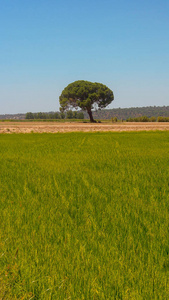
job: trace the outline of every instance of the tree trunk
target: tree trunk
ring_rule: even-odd
[[[93,117],[92,112],[90,108],[86,110],[88,111],[87,112],[90,118],[90,122],[95,123],[97,122],[93,119]]]

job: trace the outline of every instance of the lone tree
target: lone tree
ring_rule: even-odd
[[[114,95],[112,91],[106,86],[100,83],[95,83],[87,81],[81,80],[72,83],[67,86],[62,92],[62,93],[59,98],[61,108],[59,109],[63,112],[68,110],[71,108],[78,108],[78,107],[84,110],[86,110],[90,118],[90,122],[95,122],[94,118],[93,120],[92,110],[95,106],[99,109],[104,108],[111,103],[114,99]]]

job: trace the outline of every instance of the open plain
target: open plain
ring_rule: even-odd
[[[42,133],[46,132],[50,133],[65,132],[74,132],[81,131],[85,132],[110,131],[119,132],[124,131],[139,131],[162,130],[169,130],[169,123],[148,122],[144,123],[133,122],[111,123],[88,123],[66,122],[62,123],[58,122],[0,122],[0,133],[32,133],[30,132],[38,133]]]

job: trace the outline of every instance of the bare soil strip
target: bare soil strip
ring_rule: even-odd
[[[47,133],[70,132],[74,132],[81,131],[86,132],[109,131],[119,132],[126,131],[139,131],[162,130],[169,130],[169,123],[152,123],[154,122],[148,123],[133,123],[135,122],[129,123],[100,123],[71,123],[67,122],[63,123],[37,122],[7,122],[1,123],[0,121],[0,133],[33,133],[31,132],[38,133]]]

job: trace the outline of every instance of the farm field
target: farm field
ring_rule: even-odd
[[[27,299],[58,300],[75,299],[138,299],[169,299],[169,131],[144,131],[140,132],[79,132],[63,133],[0,134],[0,273],[0,299]]]
[[[102,123],[93,123],[67,122],[24,122],[13,122],[15,121],[9,122],[5,121],[5,122],[0,121],[0,133],[32,133],[30,132],[38,133],[42,133],[49,132],[53,133],[62,132],[71,132],[82,131],[86,132],[111,131],[119,132],[126,131],[139,131],[160,130],[169,130],[169,123],[157,122],[147,122],[143,123],[133,122],[112,123],[108,122]]]

